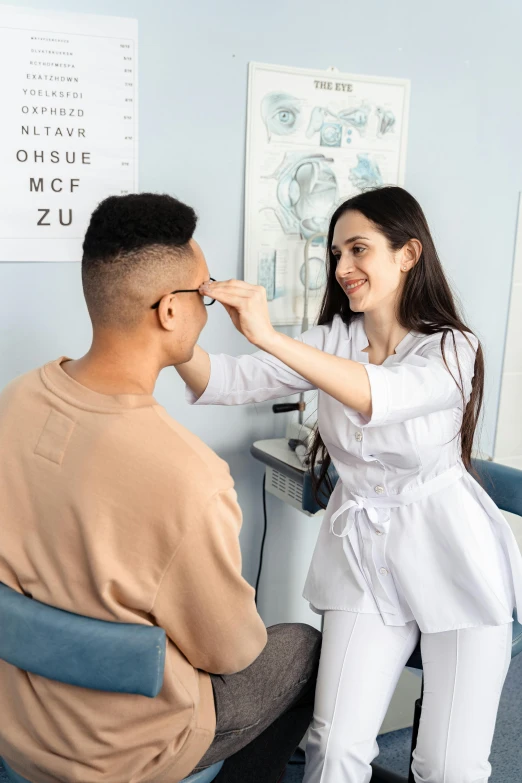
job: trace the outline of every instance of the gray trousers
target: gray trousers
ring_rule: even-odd
[[[252,665],[237,674],[226,676],[211,675],[217,719],[215,739],[194,772],[225,759],[225,763],[215,783],[277,783],[283,773],[287,763],[310,725],[313,713],[314,698],[322,635],[311,626],[300,624],[283,624],[268,628],[268,641],[264,650]]]

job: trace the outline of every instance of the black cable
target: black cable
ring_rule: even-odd
[[[258,592],[262,568],[263,562],[264,551],[265,543],[267,532],[267,521],[266,498],[266,470],[263,479],[262,489],[263,497],[264,528],[261,546],[259,564],[257,577],[255,591],[255,602],[257,607]]]

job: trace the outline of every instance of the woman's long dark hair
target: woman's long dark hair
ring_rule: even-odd
[[[332,216],[327,239],[327,285],[318,320],[319,325],[331,323],[335,315],[340,315],[347,327],[354,316],[348,298],[337,281],[335,274],[337,262],[331,250],[335,226],[339,218],[348,211],[356,211],[364,215],[385,236],[392,251],[399,251],[410,239],[416,239],[422,244],[422,252],[417,263],[407,274],[397,312],[397,320],[406,329],[428,335],[441,332],[442,355],[446,363],[444,345],[449,334],[457,355],[453,330],[470,335],[471,331],[462,321],[453,295],[442,268],[425,216],[418,202],[406,191],[399,187],[384,187],[379,189],[363,192],[340,205]],[[458,359],[459,378],[454,379],[461,393],[465,407],[460,434],[462,459],[466,469],[471,470],[471,455],[475,433],[483,401],[484,373],[483,353],[479,343],[476,355],[471,397],[466,406]],[[317,428],[310,452],[310,462],[314,492],[317,501],[324,508],[332,487],[328,472],[332,460]]]

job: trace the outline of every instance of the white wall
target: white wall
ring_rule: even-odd
[[[140,188],[174,194],[196,207],[201,217],[197,237],[206,252],[213,277],[226,278],[242,274],[242,216],[247,64],[250,60],[314,68],[333,66],[347,72],[411,78],[411,109],[406,184],[424,206],[446,267],[464,302],[468,319],[484,341],[487,361],[486,453],[492,453],[510,288],[517,199],[522,179],[522,93],[520,89],[522,6],[517,0],[440,0],[436,3],[380,0],[267,0],[259,4],[233,0],[11,0],[16,5],[138,17],[140,29]],[[77,357],[88,348],[90,330],[80,288],[79,266],[66,264],[7,264],[0,265],[0,387],[17,375],[61,354]],[[233,409],[188,409],[182,387],[173,370],[162,374],[155,395],[171,414],[202,437],[231,464],[245,518],[242,540],[245,575],[254,580],[262,529],[261,490],[262,470],[248,455],[252,441],[282,434],[285,422],[272,416],[269,404]],[[313,619],[300,595],[318,524],[269,497],[269,531],[260,605],[265,621]],[[250,349],[218,307],[214,307],[202,343],[209,350],[236,353]]]

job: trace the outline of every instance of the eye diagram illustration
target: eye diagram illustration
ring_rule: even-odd
[[[392,110],[377,107],[376,112],[378,120],[377,137],[381,138],[385,135],[393,130],[395,123],[395,116]]]
[[[320,107],[315,107],[312,111],[308,127],[306,133],[306,137],[310,138],[316,133],[320,131],[325,120],[327,110]]]
[[[317,291],[323,288],[326,283],[327,278],[326,271],[326,267],[324,261],[318,257],[311,257],[308,262],[309,270],[309,275],[308,288],[312,291]],[[305,286],[305,265],[304,261],[300,269],[300,280],[303,286]]]
[[[367,104],[363,104],[356,108],[344,110],[338,113],[337,118],[346,126],[352,127],[357,130],[358,130],[361,135],[364,135],[371,110],[370,106]]]
[[[268,301],[272,301],[277,296],[283,295],[284,291],[280,291],[276,292],[276,283],[275,279],[276,267],[276,250],[272,249],[265,249],[260,252],[258,267],[258,285],[265,286]]]
[[[353,128],[357,130],[362,137],[365,134],[369,117],[371,112],[371,108],[368,104],[364,103],[357,107],[343,110],[335,112],[327,108],[321,107],[315,107],[312,111],[306,134],[309,139],[319,131],[321,134],[321,143],[323,144],[323,138],[325,126],[330,126],[336,123],[340,130],[339,144],[329,144],[326,146],[340,146],[340,142],[342,135],[342,128]]]
[[[290,234],[299,234],[305,239],[317,232],[326,232],[329,215],[338,198],[338,187],[335,175],[330,165],[334,160],[321,154],[287,153],[280,166],[269,178],[274,178],[278,181],[276,190],[277,206],[268,208],[273,209],[285,233]]]
[[[378,187],[383,184],[383,179],[377,164],[367,153],[357,154],[358,164],[350,170],[349,178],[354,186],[361,191]]]
[[[261,114],[266,127],[269,141],[272,135],[285,136],[295,133],[300,127],[302,122],[301,103],[299,99],[287,93],[276,93],[268,93],[263,99],[261,103]]]
[[[337,123],[323,123],[320,132],[320,140],[321,146],[334,147],[340,147],[342,139],[342,126]]]

